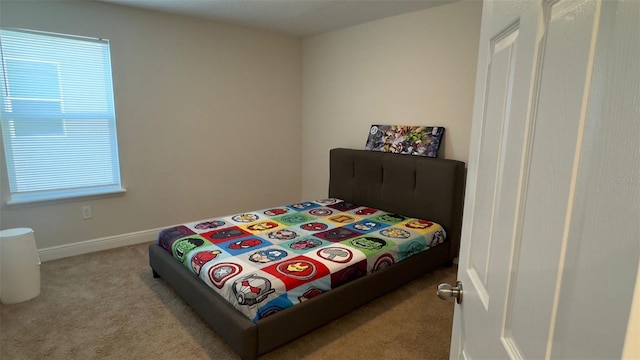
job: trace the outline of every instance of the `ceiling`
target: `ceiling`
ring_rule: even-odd
[[[100,1],[209,19],[250,27],[274,31],[301,37],[313,35],[387,17],[424,9],[460,0],[98,0]]]

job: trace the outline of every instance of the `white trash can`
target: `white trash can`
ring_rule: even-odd
[[[13,304],[29,300],[36,297],[40,294],[40,262],[35,241],[33,229],[27,228],[15,228],[0,231],[0,302],[7,304]]]

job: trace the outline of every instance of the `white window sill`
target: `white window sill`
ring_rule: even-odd
[[[64,192],[57,192],[49,194],[25,194],[13,195],[9,201],[7,201],[7,206],[19,205],[36,203],[70,199],[79,198],[108,195],[122,194],[126,193],[126,189],[121,187],[112,187],[114,188],[96,189],[75,190]]]

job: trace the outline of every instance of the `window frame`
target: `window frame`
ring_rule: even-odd
[[[10,95],[9,76],[7,60],[27,61],[47,63],[52,61],[39,60],[35,57],[17,57],[9,55],[5,57],[4,46],[0,37],[0,102],[0,125],[6,175],[2,175],[8,182],[9,195],[6,204],[10,206],[14,205],[96,196],[102,196],[112,194],[124,194],[126,190],[122,184],[116,112],[110,42],[106,39],[55,33],[35,30],[4,27],[0,27],[3,32],[23,33],[32,35],[95,43],[102,45],[101,50],[104,51],[102,69],[98,73],[104,80],[104,90],[106,90],[107,112],[102,115],[99,106],[95,111],[85,112],[74,111],[64,112],[64,98],[61,90],[59,98],[54,100],[60,104],[60,111],[49,118],[61,121],[61,134],[33,134],[16,135],[15,120],[21,118],[30,121],[37,120],[38,116],[33,114],[15,116],[9,102],[17,100],[38,100],[55,101],[48,98],[23,98]],[[49,183],[49,187],[26,191],[19,189],[16,173],[14,149],[15,138],[26,137],[51,138],[67,137],[67,122],[78,121],[105,120],[96,126],[106,126],[107,130],[104,134],[108,139],[108,144],[104,149],[110,156],[96,169],[106,171],[110,174],[110,180],[92,184],[86,181],[80,185],[65,186],[57,185],[53,182]],[[59,164],[68,165],[79,159],[77,155]],[[68,173],[66,178],[70,179],[73,173]],[[60,76],[60,66],[58,62],[58,76]],[[61,79],[57,85],[62,89]],[[59,56],[63,56],[62,50]]]

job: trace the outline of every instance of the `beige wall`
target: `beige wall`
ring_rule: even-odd
[[[101,3],[89,2],[23,1],[15,2],[1,1],[0,24],[5,27],[18,27],[110,39],[122,178],[127,191],[124,196],[63,201],[0,209],[0,228],[30,227],[35,230],[38,248],[42,248],[155,228],[183,222],[290,202],[299,201],[301,190],[301,39],[222,24]],[[4,204],[8,198],[8,186],[3,166],[1,195]],[[92,205],[93,219],[82,220],[81,205]]]
[[[326,196],[328,185],[328,150],[335,147],[364,148],[369,127],[373,124],[431,125],[445,126],[444,157],[467,162],[481,15],[481,1],[465,1],[389,18],[307,38],[303,42],[303,133],[302,197],[306,199]]]
[[[0,24],[5,27],[19,27],[110,39],[123,186],[128,190],[124,196],[91,198],[0,208],[0,228],[33,227],[39,249],[144,230],[251,209],[326,196],[328,180],[328,149],[335,147],[363,148],[369,126],[373,123],[439,125],[447,127],[444,157],[467,161],[481,2],[461,2],[364,24],[305,39],[190,18],[95,2],[36,1],[1,1]],[[0,197],[4,205],[8,196],[8,185],[3,172]],[[82,220],[81,205],[92,206],[93,219]]]

